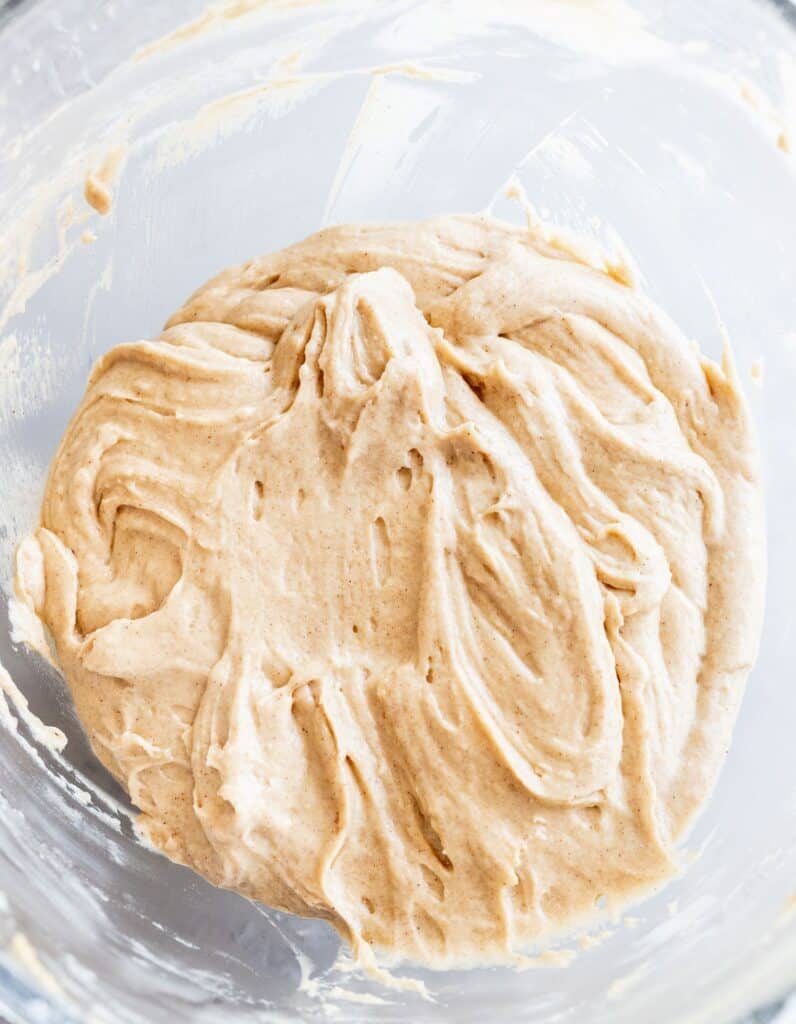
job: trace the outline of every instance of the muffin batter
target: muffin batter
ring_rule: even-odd
[[[478,217],[449,217],[418,224],[332,228],[280,252],[224,272],[196,293],[155,340],[119,345],[100,360],[51,468],[38,529],[19,551],[18,590],[53,633],[57,654],[95,751],[141,808],[140,828],[157,848],[215,882],[273,906],[330,920],[356,949],[443,965],[499,959],[592,912],[599,897],[622,901],[673,873],[675,843],[712,787],[756,649],[761,616],[764,557],[756,446],[733,370],[707,361],[647,298],[537,233]]]

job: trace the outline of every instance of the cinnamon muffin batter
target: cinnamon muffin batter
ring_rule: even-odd
[[[155,340],[119,345],[100,360],[51,468],[38,531],[20,549],[18,590],[53,633],[57,654],[95,751],[141,808],[140,828],[160,850],[217,883],[279,908],[329,919],[356,947],[439,965],[498,959],[591,912],[599,897],[622,900],[673,873],[675,843],[712,787],[756,648],[761,617],[764,558],[756,447],[732,368],[707,361],[647,298],[537,234],[479,217],[449,217],[418,224],[332,228],[280,252],[226,271],[196,293]]]

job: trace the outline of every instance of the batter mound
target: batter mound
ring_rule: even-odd
[[[223,272],[193,296],[155,340],[120,345],[101,358],[51,468],[38,530],[19,551],[18,590],[53,633],[57,654],[95,751],[141,809],[140,827],[156,847],[215,882],[273,906],[330,920],[358,952],[444,965],[499,959],[590,913],[599,897],[624,901],[673,873],[676,841],[712,788],[756,649],[761,619],[764,555],[756,444],[733,370],[707,361],[648,299],[538,234],[480,217],[448,217],[417,224],[333,227],[283,251]]]

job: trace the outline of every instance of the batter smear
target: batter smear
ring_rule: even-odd
[[[673,873],[676,841],[710,791],[725,751],[760,629],[764,556],[756,444],[732,368],[708,361],[643,294],[578,260],[545,237],[488,219],[463,215],[414,224],[333,227],[285,250],[222,273],[195,294],[155,340],[122,344],[100,359],[51,468],[38,531],[23,543],[18,589],[51,630],[62,667],[97,756],[129,790],[151,843],[214,882],[276,907],[329,919],[356,948],[441,966],[498,960],[592,911],[599,896],[625,900]]]

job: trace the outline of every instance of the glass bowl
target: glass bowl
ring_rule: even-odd
[[[68,746],[58,754],[10,701],[0,735],[0,1006],[10,1021],[200,1024],[305,1020],[597,1022],[729,1022],[783,998],[796,979],[796,778],[793,600],[796,449],[792,439],[796,380],[796,193],[788,123],[796,111],[796,7],[759,0],[640,2],[633,9],[622,0],[432,0],[327,0],[225,0],[207,9],[190,0],[144,5],[132,0],[31,0],[0,10],[0,344],[0,659],[40,720],[65,732]],[[326,925],[267,910],[209,885],[138,843],[126,797],[93,758],[57,671],[22,645],[11,597],[11,564],[16,542],[34,524],[46,469],[96,358],[116,343],[151,335],[194,288],[223,267],[286,245],[330,222],[413,218],[482,208],[517,221],[524,213],[504,192],[518,181],[541,215],[613,249],[628,247],[651,294],[710,355],[718,355],[727,331],[756,416],[764,452],[770,559],[765,633],[717,791],[682,848],[682,875],[643,902],[557,944],[576,953],[566,968],[497,968],[441,973],[406,966],[396,975],[425,982],[427,995],[391,988],[348,970],[337,937]],[[83,197],[88,172],[105,181],[112,206],[103,217]]]

